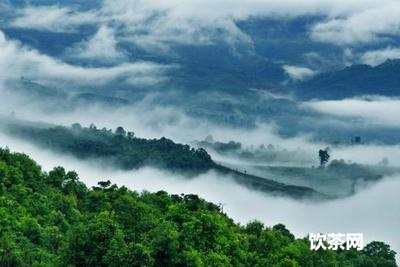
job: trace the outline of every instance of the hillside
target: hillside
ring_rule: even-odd
[[[234,169],[245,170],[248,175],[254,175],[260,177],[266,177],[270,180],[282,183],[311,188],[325,195],[335,198],[342,198],[354,195],[361,190],[374,184],[378,184],[385,177],[392,176],[400,172],[399,168],[379,162],[369,165],[346,161],[342,159],[331,159],[325,168],[319,168],[318,156],[316,151],[298,148],[294,150],[276,147],[270,143],[267,147],[263,145],[256,147],[246,147],[239,142],[231,141],[226,143],[222,142],[214,141],[209,136],[209,140],[197,141],[196,144],[210,152],[218,159],[218,164]],[[340,149],[337,145],[334,149]]]
[[[14,154],[7,150],[0,149],[0,227],[0,266],[7,266],[254,266],[320,266],[324,265],[363,266],[396,266],[394,257],[395,253],[389,246],[381,242],[373,242],[367,245],[363,251],[310,251],[308,239],[297,239],[281,224],[269,227],[255,221],[243,226],[236,224],[216,205],[205,201],[194,195],[171,195],[162,191],[156,193],[134,192],[124,187],[117,187],[109,182],[99,182],[99,186],[90,189],[80,182],[76,172],[67,172],[60,166],[47,174],[32,160],[23,154]]]
[[[115,132],[106,128],[98,129],[93,125],[88,128],[75,124],[71,128],[44,124],[24,122],[13,120],[6,120],[4,130],[11,135],[57,153],[68,154],[83,160],[99,160],[105,166],[116,167],[123,170],[130,170],[148,166],[155,167],[172,172],[176,172],[192,177],[210,171],[214,171],[233,180],[242,185],[254,190],[297,198],[325,198],[327,197],[308,187],[288,185],[265,178],[252,175],[221,166],[214,162],[205,149],[200,148],[196,149],[184,144],[178,144],[167,138],[155,139],[146,139],[135,137],[134,132],[127,132],[120,126]]]
[[[297,86],[296,93],[299,98],[307,100],[315,98],[324,99],[340,99],[362,95],[372,95],[395,96],[400,96],[400,60],[389,60],[375,67],[366,65],[354,65],[339,71],[334,72],[322,73],[309,80],[304,82]]]
[[[15,135],[28,140],[57,152],[66,152],[80,159],[104,159],[108,164],[113,165],[125,170],[136,169],[148,165],[167,169],[173,171],[181,171],[191,173],[200,173],[208,170],[215,165],[205,150],[191,148],[187,145],[177,144],[170,140],[165,138],[157,139],[145,139],[135,137],[134,132],[126,132],[121,126],[114,132],[110,129],[98,129],[93,124],[88,128],[83,127],[78,124],[74,124],[71,128],[59,126],[54,126],[35,124],[26,125],[19,122],[15,123],[11,122],[7,125],[7,131]]]

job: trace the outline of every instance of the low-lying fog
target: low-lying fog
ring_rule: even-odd
[[[286,121],[286,113],[278,115],[276,124],[259,123],[255,129],[242,129],[223,126],[203,120],[190,118],[174,107],[161,107],[153,104],[151,92],[140,103],[127,107],[112,109],[87,103],[81,108],[74,109],[64,97],[54,97],[51,93],[44,97],[40,96],[32,97],[27,96],[35,84],[48,86],[74,92],[88,92],[92,88],[110,87],[116,93],[111,95],[118,96],[118,86],[114,87],[114,82],[120,80],[126,85],[147,88],[165,78],[165,71],[176,66],[161,65],[148,62],[127,62],[107,67],[85,67],[70,64],[12,40],[0,31],[0,116],[14,114],[17,119],[45,122],[68,126],[75,122],[87,126],[93,123],[99,128],[114,128],[121,126],[143,138],[159,138],[164,136],[178,142],[191,143],[211,135],[215,141],[226,142],[233,141],[242,143],[245,149],[269,144],[292,151],[300,149],[309,155],[315,155],[315,160],[318,165],[318,150],[328,145],[311,140],[328,140],[309,135],[286,138],[279,136],[278,122]],[[0,146],[28,154],[47,171],[58,165],[78,172],[82,180],[89,186],[97,185],[97,181],[109,179],[113,182],[139,191],[146,190],[153,191],[164,190],[170,193],[195,193],[209,201],[222,204],[226,213],[238,222],[245,223],[256,218],[268,225],[283,223],[297,236],[304,236],[311,232],[339,233],[356,232],[364,233],[365,241],[380,240],[387,242],[400,254],[400,209],[398,205],[400,198],[400,175],[388,177],[349,198],[321,203],[294,200],[280,197],[274,197],[247,189],[234,183],[229,179],[212,172],[190,179],[174,174],[151,168],[145,168],[135,171],[123,171],[105,167],[95,162],[84,161],[47,151],[0,133]],[[299,127],[316,126],[312,132],[318,134],[332,134],[334,138],[343,138],[339,142],[352,138],[348,133],[356,135],[361,128],[365,133],[376,126],[387,128],[386,136],[391,140],[394,135],[391,127],[399,129],[400,100],[396,98],[383,98],[372,97],[337,101],[313,101],[306,103],[295,103],[312,111],[313,116],[307,119],[295,114],[284,126],[290,128],[298,118]],[[369,144],[354,146],[349,145],[332,148],[331,158],[367,164],[377,164],[386,158],[390,165],[400,167],[400,144],[390,145]],[[242,165],[237,158],[228,158],[213,154],[214,159]],[[34,82],[18,93],[16,88],[10,88],[10,81],[19,84]],[[162,96],[175,93],[163,89]],[[349,130],[338,137],[340,128]],[[219,99],[205,91],[209,98]],[[241,103],[245,106],[252,105],[250,101]],[[199,104],[205,99],[199,98]],[[235,96],[233,101],[240,101]],[[293,160],[293,165],[300,164]],[[246,113],[239,110],[238,114]],[[375,128],[379,133],[381,128]]]
[[[387,177],[377,184],[349,198],[327,202],[319,203],[311,201],[297,201],[281,197],[274,197],[252,191],[236,184],[225,177],[219,176],[213,171],[190,180],[178,174],[166,173],[160,170],[149,168],[144,168],[137,171],[123,171],[103,168],[95,162],[82,161],[66,156],[39,149],[31,145],[6,136],[0,135],[0,147],[8,146],[11,150],[26,153],[34,158],[47,171],[58,165],[64,166],[68,170],[75,170],[79,173],[81,180],[89,186],[96,185],[97,181],[110,179],[114,183],[125,186],[138,191],[147,190],[151,191],[164,190],[170,193],[195,193],[209,201],[222,204],[225,212],[236,221],[244,224],[254,219],[258,219],[268,225],[283,223],[298,237],[304,236],[311,232],[337,233],[360,232],[364,234],[365,243],[374,240],[382,240],[390,244],[396,251],[400,251],[400,229],[398,225],[400,218],[400,210],[398,206],[400,199],[398,192],[400,188],[400,176]]]
[[[376,125],[390,126],[399,125],[400,119],[398,115],[400,111],[400,98],[395,97],[366,96],[368,97],[362,97],[338,100],[313,101],[303,104],[323,113],[349,117],[360,117]]]
[[[197,119],[187,116],[177,108],[154,106],[145,100],[125,108],[109,108],[94,105],[86,107],[82,107],[70,112],[49,112],[39,106],[9,98],[0,108],[0,115],[9,115],[13,110],[16,118],[26,120],[39,121],[68,126],[77,122],[87,127],[93,123],[99,128],[107,127],[113,129],[122,126],[126,129],[135,132],[136,136],[143,138],[155,138],[166,137],[178,142],[190,144],[195,140],[201,140],[210,135],[217,141],[224,142],[234,141],[242,143],[244,148],[252,147],[256,148],[260,145],[272,144],[280,149],[295,150],[301,149],[307,153],[307,157],[315,153],[316,162],[318,160],[317,151],[328,146],[327,144],[315,142],[312,135],[300,135],[290,138],[282,138],[278,133],[279,127],[273,123],[259,123],[255,129],[244,129],[218,125],[204,119]],[[343,146],[332,148],[331,159],[343,159],[347,161],[369,164],[376,164],[387,158],[392,166],[400,166],[400,145],[387,145],[369,144],[356,146]],[[24,110],[17,108],[15,103],[23,103]]]
[[[400,252],[400,229],[398,225],[400,218],[400,210],[397,204],[400,200],[400,176],[389,177],[349,198],[324,203],[302,202],[284,198],[268,196],[262,193],[254,192],[212,172],[190,180],[178,174],[173,174],[150,168],[127,172],[113,169],[105,169],[94,162],[80,161],[64,155],[57,155],[12,138],[0,135],[0,147],[8,146],[12,150],[27,153],[48,171],[59,164],[69,170],[76,170],[84,182],[89,186],[95,185],[100,180],[109,180],[120,185],[125,185],[132,189],[140,191],[145,190],[153,191],[164,190],[170,193],[195,193],[209,201],[223,204],[225,211],[238,222],[243,223],[257,219],[269,225],[284,223],[296,236],[304,236],[310,232],[342,233],[353,232],[362,232],[367,242],[374,240],[380,240],[390,243],[395,251]],[[318,162],[318,150],[327,146],[327,144],[312,142],[312,136],[305,135],[292,138],[282,138],[277,132],[277,126],[273,124],[259,124],[257,128],[251,130],[226,127],[202,120],[191,118],[172,108],[154,107],[144,101],[132,107],[109,110],[102,107],[90,106],[73,111],[59,113],[47,112],[26,102],[20,110],[9,96],[0,109],[0,114],[9,115],[14,109],[16,118],[34,121],[41,121],[68,126],[79,121],[84,127],[93,123],[100,128],[105,127],[115,129],[118,125],[135,132],[138,137],[149,138],[158,138],[164,136],[178,142],[191,143],[195,140],[203,140],[207,135],[212,135],[215,141],[226,142],[232,141],[241,142],[244,148],[271,144],[282,149],[293,150],[301,149],[309,155],[315,155]],[[359,163],[376,164],[387,158],[391,166],[400,166],[400,145],[367,145],[332,147],[331,159],[343,159]],[[219,161],[230,161],[234,163],[236,159],[228,159],[212,154]],[[357,112],[350,115],[361,115]]]

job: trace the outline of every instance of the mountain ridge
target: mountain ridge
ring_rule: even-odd
[[[323,73],[319,74],[314,77],[295,86],[294,90],[297,97],[303,100],[318,99],[323,99],[336,100],[364,95],[379,95],[391,97],[392,96],[400,96],[400,59],[387,60],[383,63],[374,67],[365,64],[359,65],[353,65],[338,71]]]

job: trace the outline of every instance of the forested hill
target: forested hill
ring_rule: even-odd
[[[99,182],[99,186],[89,189],[81,182],[75,172],[66,172],[62,167],[58,167],[48,173],[44,173],[36,163],[24,154],[15,154],[0,148],[0,266],[207,266],[396,266],[394,253],[386,243],[373,241],[362,250],[339,251],[327,250],[311,251],[308,239],[297,239],[281,224],[269,227],[255,221],[243,226],[236,224],[216,205],[205,201],[194,195],[171,195],[162,191],[155,193],[140,193],[105,182]]]
[[[9,122],[7,126],[8,131],[16,135],[61,153],[68,153],[72,154],[80,159],[105,159],[111,164],[125,170],[129,170],[138,168],[149,165],[174,171],[200,173],[208,170],[215,165],[210,156],[204,149],[195,149],[187,145],[175,143],[171,140],[166,138],[156,139],[146,139],[135,137],[134,132],[126,132],[122,127],[118,127],[115,131],[106,128],[98,129],[93,124],[88,128],[83,127],[78,124],[74,124],[71,128],[67,127],[57,126],[26,124],[22,122]]]
[[[398,96],[400,92],[400,60],[387,60],[386,62],[374,67],[367,65],[357,65],[351,66],[339,71],[326,73],[322,73],[306,81],[301,83],[297,86],[296,93],[299,98],[307,100],[315,98],[320,99],[340,99],[360,96],[361,95],[379,95],[391,97],[392,96]]]
[[[93,125],[88,128],[75,124],[70,127],[55,126],[24,122],[15,120],[7,120],[5,130],[10,134],[59,153],[65,153],[70,154],[80,159],[97,159],[106,165],[126,170],[131,170],[146,166],[153,166],[188,176],[193,176],[210,171],[214,171],[237,182],[251,189],[269,193],[285,195],[296,198],[317,198],[322,199],[327,197],[310,188],[301,186],[293,186],[233,170],[216,164],[206,150],[192,148],[188,145],[178,144],[166,138],[156,139],[144,139],[135,137],[134,132],[127,132],[120,126],[114,131],[104,128],[99,130]]]

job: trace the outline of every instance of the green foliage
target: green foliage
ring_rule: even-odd
[[[187,145],[174,143],[173,141],[163,137],[160,139],[146,139],[136,138],[133,132],[127,132],[122,127],[118,127],[114,133],[106,128],[98,129],[93,124],[88,128],[84,128],[78,124],[73,124],[71,128],[63,127],[59,126],[51,128],[26,125],[16,123],[8,125],[8,130],[15,135],[32,140],[35,143],[63,153],[69,153],[82,159],[94,158],[101,159],[118,167],[129,170],[138,168],[148,165],[163,168],[174,171],[183,171],[191,173],[198,173],[206,171],[210,169],[215,165],[210,156],[204,149],[194,149]],[[53,182],[57,184],[57,170],[51,179],[55,179]]]
[[[282,183],[271,181],[264,177],[259,177],[228,168],[215,163],[205,149],[201,148],[197,149],[192,148],[188,145],[179,144],[165,138],[158,139],[144,139],[136,138],[134,133],[125,131],[121,126],[114,131],[104,128],[100,130],[93,124],[87,129],[76,123],[69,128],[60,126],[52,127],[38,123],[28,123],[16,120],[8,121],[7,129],[11,135],[31,140],[35,144],[59,153],[68,153],[80,159],[94,159],[99,161],[104,165],[116,167],[125,170],[137,169],[145,166],[158,167],[168,171],[179,172],[188,178],[212,170],[233,179],[237,182],[254,190],[287,195],[296,198],[304,198],[308,197],[325,198],[326,196],[310,188],[301,186],[288,186]],[[65,170],[58,168],[49,173],[48,179],[56,187],[61,188],[61,183],[67,183],[77,175],[72,172],[68,173],[69,178],[65,182],[61,179]],[[83,191],[79,183],[75,182],[67,188],[63,184],[63,190],[77,190]]]
[[[308,239],[297,239],[281,224],[266,228],[262,223],[255,221],[243,226],[236,224],[222,212],[219,206],[205,201],[194,195],[170,195],[162,190],[156,193],[144,192],[140,194],[112,184],[108,181],[100,182],[98,186],[89,189],[81,182],[75,172],[67,172],[59,166],[49,173],[44,173],[38,165],[23,154],[14,154],[0,148],[0,266],[395,266],[395,252],[387,245],[381,242],[373,242],[367,245],[364,251],[310,251]]]

